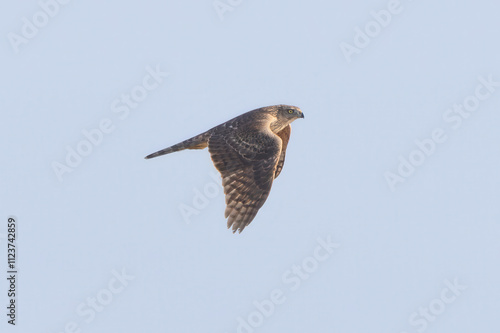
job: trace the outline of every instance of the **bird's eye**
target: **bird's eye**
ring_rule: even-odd
[[[289,109],[288,112],[290,114],[294,113],[294,110],[293,109]]]

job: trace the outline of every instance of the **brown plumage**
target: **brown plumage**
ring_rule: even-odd
[[[268,197],[274,179],[280,174],[284,164],[286,151],[291,131],[290,123],[299,118],[304,118],[302,111],[297,107],[286,105],[275,105],[257,109],[243,114],[194,137],[145,157],[147,159],[186,149],[203,149],[208,147],[213,163],[222,176],[222,183],[226,197],[226,208],[225,212],[228,228],[232,227],[233,232],[242,231],[253,219]]]

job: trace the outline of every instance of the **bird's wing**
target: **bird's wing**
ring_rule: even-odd
[[[277,178],[281,172],[283,168],[285,160],[286,150],[289,140],[291,132],[291,126],[289,125],[286,127],[277,134],[281,139],[282,141],[282,146],[280,156],[277,165],[275,173],[274,178]]]
[[[281,151],[281,140],[276,135],[253,129],[238,129],[234,125],[225,124],[215,130],[209,140],[208,147],[213,163],[221,174],[226,201],[225,217],[228,218],[228,228],[232,227],[233,233],[237,231],[241,232],[253,219],[268,197]]]

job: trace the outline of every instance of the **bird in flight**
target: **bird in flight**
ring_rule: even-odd
[[[273,181],[281,172],[284,164],[286,151],[292,129],[290,125],[294,120],[305,117],[300,108],[288,105],[275,105],[260,108],[245,113],[196,136],[174,145],[151,154],[145,157],[147,159],[187,149],[203,149],[207,147],[216,168],[221,174],[226,203],[225,218],[228,218],[227,224],[228,228],[232,228],[233,234],[237,231],[242,232],[245,227],[249,225],[265,202],[270,192]]]

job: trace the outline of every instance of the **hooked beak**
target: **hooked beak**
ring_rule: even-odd
[[[301,112],[301,114],[300,118],[305,118],[304,114]]]

